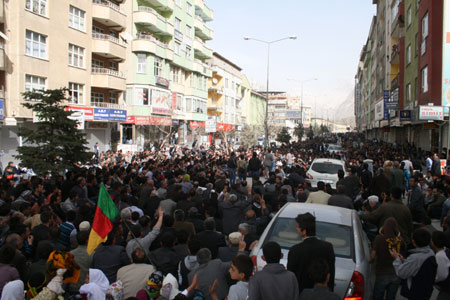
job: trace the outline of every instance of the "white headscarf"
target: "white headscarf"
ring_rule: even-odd
[[[24,298],[24,285],[22,281],[20,280],[14,280],[16,281],[11,281],[4,286],[1,297],[2,300],[23,300]]]
[[[88,294],[88,300],[104,300],[106,295],[107,290],[109,286],[109,282],[107,278],[101,270],[93,269],[89,269],[89,283],[85,284],[80,287],[80,294]]]

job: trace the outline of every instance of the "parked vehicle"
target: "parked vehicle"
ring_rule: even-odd
[[[314,160],[311,165],[306,174],[306,180],[310,183],[313,188],[316,188],[319,181],[331,184],[332,188],[336,190],[336,183],[338,180],[338,170],[343,170],[345,174],[345,165],[344,161],[336,159],[320,158]]]
[[[301,203],[287,203],[274,217],[268,225],[250,254],[254,264],[257,270],[261,270],[265,266],[265,261],[261,259],[262,253],[262,246],[269,241],[275,241],[280,245],[284,256],[280,263],[286,265],[289,249],[302,240],[297,233],[295,217],[299,214],[309,212],[316,217],[316,236],[320,239],[330,242],[333,246],[336,258],[335,269],[335,287],[334,292],[338,294],[342,299],[371,299],[370,259],[369,242],[358,215],[356,211],[344,208],[317,204]]]

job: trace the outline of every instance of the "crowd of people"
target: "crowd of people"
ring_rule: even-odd
[[[394,299],[401,284],[401,294],[410,299],[429,299],[434,286],[439,289],[439,299],[450,299],[450,181],[441,172],[439,157],[418,149],[413,145],[400,146],[373,140],[366,140],[360,135],[348,134],[313,139],[269,149],[250,147],[237,150],[208,148],[201,146],[192,149],[173,145],[131,153],[97,151],[94,161],[76,166],[64,174],[38,174],[25,173],[11,162],[5,168],[0,183],[0,289],[1,299],[76,299],[98,300],[151,299],[342,299],[333,292],[335,281],[335,256],[332,245],[315,237],[315,217],[308,213],[298,215],[296,219],[299,243],[290,249],[286,266],[280,263],[283,256],[281,248],[276,242],[268,242],[261,246],[266,266],[260,271],[255,271],[250,253],[273,216],[288,202],[303,202],[339,206],[358,211],[372,246],[371,260],[374,264],[376,276],[373,299]],[[89,255],[87,247],[95,215],[99,192],[104,186],[119,213],[106,240]],[[314,159],[325,157],[344,159],[346,169],[339,172],[335,190],[321,181],[314,190],[309,183],[307,171]],[[332,154],[326,150],[329,143],[340,143],[345,151]],[[431,224],[431,219],[438,219],[444,230],[437,230]]]

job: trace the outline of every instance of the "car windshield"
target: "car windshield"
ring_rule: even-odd
[[[348,226],[323,222],[316,222],[316,235],[319,239],[330,242],[333,246],[336,257],[353,258],[354,248],[354,244],[352,238],[352,228]],[[273,241],[277,242],[283,249],[289,249],[302,240],[299,236],[296,229],[297,224],[294,218],[277,218],[271,228],[264,242]]]
[[[343,149],[339,146],[335,145],[330,145],[328,149],[329,150],[341,150]]]
[[[343,166],[338,164],[328,163],[324,162],[324,163],[315,162],[317,163],[313,163],[312,168],[311,166],[312,170],[318,173],[327,174],[337,174],[338,172],[338,170],[343,170]]]

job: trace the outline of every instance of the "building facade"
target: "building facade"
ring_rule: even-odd
[[[413,0],[387,0],[374,2],[377,6],[377,15],[373,19],[367,42],[362,51],[355,80],[355,112],[358,130],[366,133],[367,138],[378,138],[399,144],[411,143],[423,149],[431,151],[442,151],[447,143],[448,137],[448,127],[440,120],[432,120],[420,113],[420,106],[442,106],[442,50],[443,28],[443,0],[432,1],[428,0],[417,1]],[[389,42],[391,47],[386,52],[389,64],[383,64],[379,57],[380,46]],[[384,31],[389,35],[378,34]],[[389,68],[389,72],[380,70]],[[385,16],[391,16],[389,21]]]

